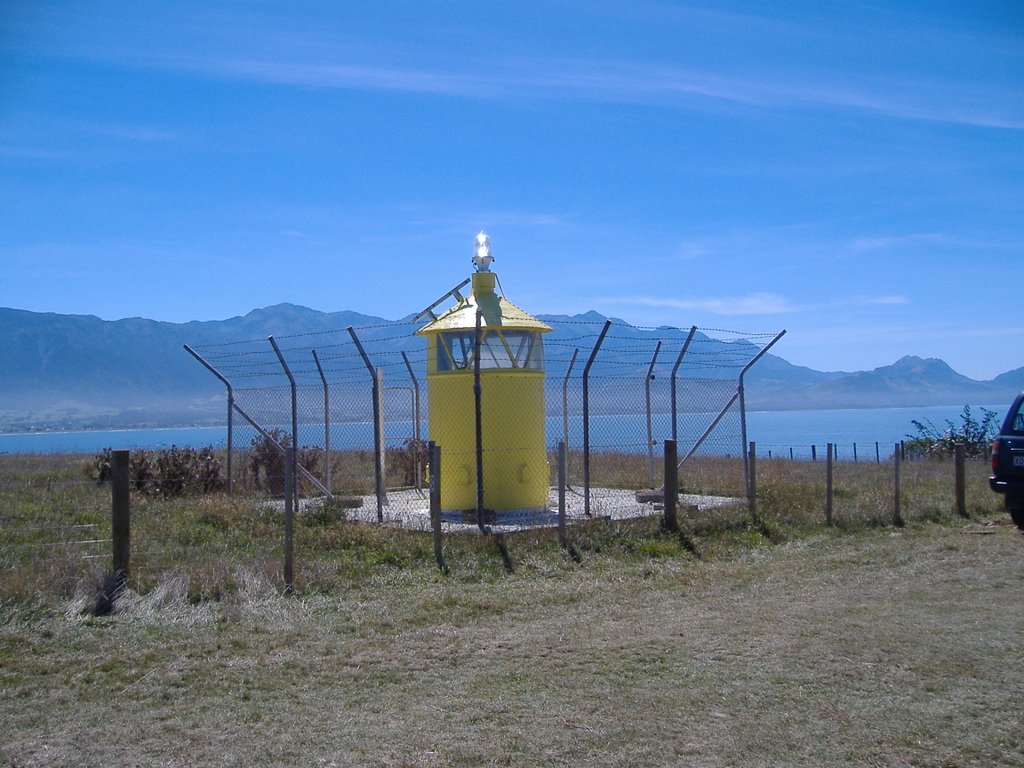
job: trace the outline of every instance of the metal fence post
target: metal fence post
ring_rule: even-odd
[[[349,325],[347,329],[370,375],[372,383],[372,395],[374,434],[375,466],[375,492],[377,511],[377,519],[379,524],[383,524],[383,506],[386,501],[386,493],[384,488],[385,480],[383,433],[383,417],[381,405],[381,371],[374,368],[359,339],[353,327]]]
[[[384,440],[384,419],[382,393],[384,389],[383,382],[383,368],[376,368],[373,377],[373,390],[375,394],[374,419],[375,451],[375,493],[378,515],[378,523],[383,523],[383,506],[387,504],[386,491],[386,450]]]
[[[419,383],[406,352],[402,350],[401,354],[413,385],[413,416],[414,426],[413,433],[414,449],[413,464],[415,476],[415,487],[418,492],[422,490],[420,459],[421,431],[421,400]]]
[[[579,351],[578,347],[574,349],[564,377],[562,387],[563,432],[563,440],[567,447],[569,444],[569,426],[568,403],[568,383],[576,361]]]
[[[654,489],[654,447],[652,417],[651,388],[651,382],[654,378],[654,371],[662,343],[659,339],[656,345],[645,379],[646,434],[647,438],[648,470],[648,486]]]
[[[678,355],[672,370],[670,385],[671,415],[672,426],[671,427],[671,439],[678,441],[677,430],[678,425],[677,394],[677,374],[689,346],[697,330],[697,326],[693,325],[690,329],[689,333]]]
[[[567,544],[566,531],[566,452],[567,450],[565,441],[560,441],[558,445],[558,538],[559,544],[562,548],[566,548]]]
[[[290,456],[289,468],[292,475],[292,489],[293,503],[297,505],[299,492],[297,478],[298,421],[297,400],[297,387],[295,379],[274,337],[270,335],[268,339],[290,384],[291,400],[291,446],[294,450]]]
[[[227,490],[228,496],[233,496],[233,468],[232,464],[233,452],[233,414],[236,408],[233,392],[233,388],[229,380],[193,349],[187,344],[182,345],[186,351],[225,385],[227,393],[227,457],[226,461],[227,483]]]
[[[610,320],[606,320],[588,360],[583,373],[583,451],[584,511],[585,516],[590,517],[590,439],[589,416],[589,379],[590,371],[600,348],[612,324]]]

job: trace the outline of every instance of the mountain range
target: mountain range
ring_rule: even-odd
[[[229,344],[242,340],[310,334],[342,334],[348,326],[369,330],[366,335],[394,351],[422,351],[423,340],[408,333],[411,317],[396,322],[348,311],[327,313],[289,304],[281,304],[229,319],[178,324],[135,318],[107,322],[94,316],[66,315],[0,307],[0,431],[111,428],[222,423],[224,416],[224,387],[182,348],[186,343],[196,347]],[[857,372],[823,372],[792,364],[768,352],[746,376],[746,406],[752,410],[864,408],[1007,403],[1024,388],[1024,367],[1008,371],[988,381],[976,381],[958,373],[942,360],[906,356],[888,366]],[[571,339],[581,323],[598,324],[606,318],[594,312],[574,316],[540,315],[555,330],[549,337],[549,362],[559,339]],[[617,330],[637,339],[684,338],[686,333],[677,329],[643,330],[616,321]],[[704,341],[727,351],[728,344],[699,336]],[[741,340],[732,345],[751,344]]]

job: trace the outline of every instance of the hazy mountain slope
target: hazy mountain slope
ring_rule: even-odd
[[[288,342],[295,335],[310,335],[294,342],[297,347],[346,338],[345,328],[354,326],[380,350],[422,352],[422,339],[411,334],[410,318],[394,322],[353,312],[325,313],[292,304],[281,304],[220,321],[196,321],[178,324],[133,318],[108,322],[92,316],[66,315],[0,308],[0,423],[0,429],[176,424],[223,420],[225,388],[182,349],[185,343],[198,348],[253,340],[259,346],[271,335]],[[767,353],[746,375],[746,395],[749,408],[843,408],[930,405],[992,404],[1008,401],[1024,387],[1024,367],[1009,371],[988,382],[974,381],[956,372],[941,360],[905,357],[892,365],[858,373],[822,372],[791,364],[779,356]],[[661,365],[672,366],[689,332],[683,329],[640,330],[616,320],[591,374],[623,376],[622,359],[632,359],[628,373],[643,379],[648,363],[629,355],[640,345],[662,339]],[[577,377],[588,357],[605,317],[593,312],[574,316],[542,315],[554,330],[547,337],[547,365],[550,377],[563,377],[575,350],[578,357]],[[734,380],[740,368],[758,349],[746,340],[727,342],[697,332],[683,361],[684,374]],[[730,362],[720,368],[700,369],[702,359]]]

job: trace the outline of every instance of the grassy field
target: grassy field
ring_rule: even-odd
[[[970,520],[953,515],[948,467],[907,470],[907,526],[889,526],[884,468],[843,466],[835,527],[821,519],[821,468],[803,462],[760,465],[761,520],[750,520],[742,507],[685,523],[687,538],[664,533],[655,520],[581,525],[572,532],[579,562],[562,552],[550,531],[507,537],[516,570],[506,573],[488,538],[473,536],[446,539],[449,574],[438,573],[425,535],[320,519],[297,527],[299,593],[282,598],[274,545],[279,521],[255,515],[246,502],[214,497],[140,501],[139,516],[178,558],[144,565],[110,617],[90,615],[102,569],[62,569],[42,547],[9,537],[32,535],[19,515],[49,515],[68,524],[101,525],[104,494],[92,484],[54,481],[53,469],[36,468],[30,495],[23,482],[0,501],[8,570],[0,604],[0,765],[475,766],[479,765],[954,766],[1024,765],[1024,541],[990,494],[969,493]],[[984,466],[971,468],[971,488],[983,487]],[[709,475],[690,484],[721,485]]]

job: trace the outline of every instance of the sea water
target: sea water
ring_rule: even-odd
[[[851,458],[855,444],[861,458],[873,457],[876,442],[883,453],[890,452],[893,444],[918,435],[913,421],[932,424],[941,433],[950,421],[958,429],[962,424],[962,405],[873,409],[757,411],[747,413],[747,440],[757,443],[759,455],[807,457],[815,446],[821,457],[826,443],[833,443],[840,458]],[[227,426],[131,429],[104,431],[59,431],[0,434],[0,453],[94,453],[106,448],[159,450],[171,447],[226,446]],[[634,414],[627,416],[604,416],[592,418],[591,431],[592,449],[646,451],[646,416]],[[373,448],[373,426],[371,422],[332,424],[331,447],[337,450]],[[737,416],[729,415],[708,445],[731,445],[721,452],[739,452],[741,444]],[[408,421],[385,424],[385,440],[390,447],[412,437],[412,426]],[[323,445],[323,426],[307,424],[300,427],[300,445]],[[658,443],[671,435],[666,415],[654,417],[652,439]],[[251,427],[235,425],[234,446],[246,448],[257,433]],[[984,408],[996,412],[999,425],[1009,405],[972,406],[972,417],[981,422]],[[562,435],[562,418],[549,418],[548,441],[553,447]],[[580,419],[570,420],[570,448],[578,449],[582,443]],[[265,429],[276,428],[288,431],[287,425],[265,425]],[[695,417],[682,413],[683,426]],[[715,414],[707,414],[701,423],[710,423]],[[727,440],[716,439],[727,430]]]

